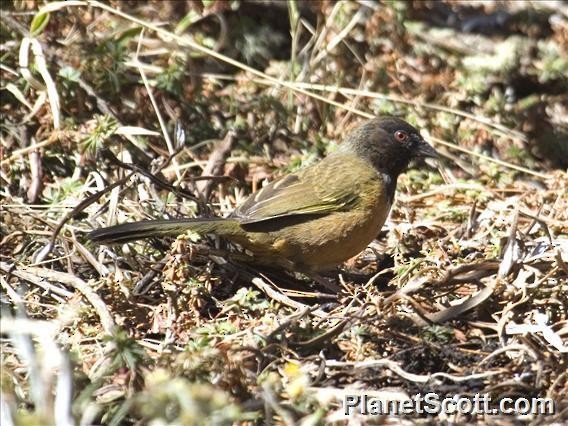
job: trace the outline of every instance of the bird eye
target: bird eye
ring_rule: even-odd
[[[409,136],[408,135],[406,132],[399,130],[394,133],[395,138],[400,142],[404,142],[407,141]]]

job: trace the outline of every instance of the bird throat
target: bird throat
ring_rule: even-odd
[[[397,176],[392,176],[388,173],[382,172],[378,172],[382,179],[385,186],[385,190],[387,197],[388,202],[391,207],[394,201],[397,182]]]

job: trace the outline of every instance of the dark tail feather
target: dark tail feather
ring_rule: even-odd
[[[110,243],[127,242],[151,237],[176,236],[190,230],[203,234],[211,233],[226,236],[236,233],[240,230],[240,226],[236,221],[222,218],[201,218],[197,219],[152,220],[128,223],[94,230],[88,234],[88,238],[96,242]]]

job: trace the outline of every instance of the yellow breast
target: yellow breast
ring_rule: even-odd
[[[345,211],[337,211],[296,224],[268,233],[249,234],[246,242],[240,242],[255,254],[264,263],[273,263],[281,265],[291,265],[298,270],[309,271],[327,270],[360,253],[376,237],[390,212],[391,202],[388,198],[384,177],[373,171],[358,179],[358,188],[353,188],[359,193],[356,201]]]

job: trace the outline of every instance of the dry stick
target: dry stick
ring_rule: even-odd
[[[353,29],[363,16],[365,12],[363,7],[355,13],[348,24],[333,38],[315,58],[310,62],[310,66],[314,67],[316,65],[336,47],[349,33]]]
[[[31,181],[30,185],[26,194],[29,202],[33,203],[37,202],[39,198],[43,188],[43,178],[44,174],[43,169],[41,154],[39,150],[34,150],[29,153],[29,161],[30,165]],[[31,142],[32,146],[36,145],[35,137],[31,137]]]
[[[8,280],[8,276],[0,275],[0,287],[2,287],[11,301],[13,305],[18,305],[23,303],[23,299],[10,284]],[[1,265],[0,268],[1,270]]]
[[[494,286],[490,285],[486,286],[475,295],[459,304],[450,307],[434,313],[419,312],[419,305],[413,303],[413,299],[407,296],[417,291],[430,281],[425,277],[411,282],[384,300],[383,305],[387,306],[396,300],[402,297],[408,297],[408,301],[412,303],[417,312],[412,318],[417,323],[423,323],[429,321],[437,323],[443,323],[454,318],[471,309],[477,306],[487,299],[494,292]],[[497,271],[499,262],[488,261],[479,263],[467,264],[461,265],[445,273],[444,277],[429,284],[435,288],[454,283],[478,282],[482,278]]]
[[[153,281],[155,277],[162,273],[165,266],[173,257],[172,253],[168,253],[165,257],[161,259],[158,263],[151,267],[149,271],[136,283],[132,291],[132,295],[137,296],[143,295],[148,292],[154,283]]]
[[[138,69],[141,76],[149,98],[161,128],[163,136],[167,146],[169,155],[172,159],[172,163],[174,167],[177,178],[180,179],[181,177],[178,167],[177,161],[174,156],[175,149],[170,138],[163,118],[160,112],[156,101],[145,73],[142,66],[138,66]],[[143,31],[141,31],[139,37],[136,53],[134,60],[135,64],[139,64],[138,58],[140,50],[143,37]]]
[[[553,246],[553,238],[549,228],[549,224],[555,224],[559,226],[561,225],[561,222],[549,217],[541,217],[540,214],[543,206],[541,206],[536,214],[532,212],[523,210],[519,210],[520,214],[528,218],[533,219],[533,224],[527,229],[530,230],[537,222],[541,226],[545,233],[548,239],[551,246]],[[562,225],[566,225],[563,222]]]
[[[272,343],[276,341],[278,336],[283,333],[283,331],[294,325],[299,321],[305,317],[311,312],[318,307],[314,307],[306,306],[305,308],[301,309],[287,317],[273,330],[266,336],[264,337],[264,341],[268,343]]]
[[[526,173],[535,176],[539,178],[544,179],[548,178],[548,175],[538,172],[533,171],[529,169],[501,160],[497,159],[463,148],[458,145],[450,143],[441,139],[435,137],[431,137],[429,139],[436,143],[447,147],[453,149],[463,152],[476,157],[508,168]]]
[[[73,275],[66,273],[40,268],[25,268],[30,272],[48,279],[57,281],[69,285],[79,291],[93,307],[99,316],[103,328],[108,335],[112,334],[115,326],[114,321],[105,303],[96,292],[92,289],[88,283]]]
[[[554,399],[559,399],[560,394],[563,393],[564,386],[560,386],[563,384],[561,383],[566,383],[566,379],[568,375],[568,371],[564,371],[564,372],[560,374],[552,384],[547,391],[546,397]],[[557,386],[559,387],[559,391],[555,394],[554,390]]]
[[[31,273],[21,269],[17,269],[15,265],[4,262],[0,262],[0,270],[1,270],[8,275],[12,275],[21,279],[27,281],[44,289],[45,291],[50,292],[63,297],[70,297],[74,294],[67,290],[46,282],[39,277]]]
[[[361,369],[385,367],[406,380],[418,383],[428,383],[435,379],[444,378],[457,383],[473,380],[477,380],[502,373],[502,371],[488,371],[484,373],[465,375],[467,376],[458,376],[440,372],[427,375],[420,375],[411,373],[401,368],[399,364],[391,360],[385,359],[378,360],[373,360],[357,362],[343,362],[332,360],[325,361],[326,367],[349,367],[353,369]]]
[[[44,86],[47,92],[47,95],[53,120],[53,126],[55,130],[59,130],[61,121],[60,114],[60,101],[56,86],[49,72],[41,43],[36,39],[26,34],[22,40],[19,52],[19,58],[20,72],[24,79],[37,90],[43,90]],[[36,80],[32,75],[28,67],[29,63],[29,50],[31,50],[35,58],[35,67],[42,77],[44,84]]]
[[[503,353],[507,353],[509,351],[521,351],[525,352],[531,356],[535,360],[539,359],[538,355],[532,349],[527,346],[519,344],[510,344],[512,345],[505,346],[497,349],[478,362],[476,366],[474,366],[473,371],[479,369],[482,365],[482,364],[486,363],[493,358]]]
[[[73,275],[44,268],[20,266],[15,270],[12,265],[0,261],[0,269],[32,283],[59,294],[68,297],[72,296],[73,293],[45,283],[37,278],[41,278],[62,283],[70,286],[79,291],[93,307],[99,316],[102,326],[106,334],[111,335],[115,326],[114,321],[105,303],[94,290],[90,287],[88,283]]]
[[[337,15],[345,4],[344,2],[337,2],[333,7],[330,13],[326,17],[325,22],[316,40],[313,48],[311,54],[310,62],[314,60],[316,51],[322,50],[322,46],[333,23]]]
[[[216,176],[222,173],[226,158],[231,151],[236,141],[236,133],[232,130],[230,130],[214,150],[210,156],[206,165],[202,172],[203,175],[211,175]],[[211,180],[205,180],[205,181],[197,183],[197,189],[202,193],[205,200],[208,200],[212,189],[213,181]]]
[[[398,201],[401,203],[408,204],[427,198],[440,194],[445,194],[445,193],[463,190],[476,190],[483,191],[486,193],[492,193],[480,184],[460,183],[452,183],[454,184],[441,185],[430,191],[421,193],[416,195],[403,197],[401,196],[398,197]]]
[[[254,277],[251,281],[253,284],[268,296],[274,300],[287,306],[297,309],[304,309],[308,307],[308,306],[302,303],[293,300],[281,293],[272,288],[272,286],[265,281],[259,277]],[[328,316],[327,314],[319,309],[317,309],[310,312],[314,315],[318,317],[324,318]]]
[[[110,271],[105,265],[98,261],[92,253],[82,244],[74,238],[74,246],[82,257],[89,263],[93,266],[100,276],[104,277],[108,275]]]
[[[19,157],[31,152],[38,150],[46,146],[50,145],[59,141],[59,136],[61,132],[59,131],[54,131],[47,139],[24,148],[19,149],[14,151],[9,157],[4,159],[0,161],[0,166],[11,162]]]
[[[487,299],[493,294],[494,289],[494,285],[488,285],[475,295],[461,303],[431,314],[426,315],[426,318],[431,321],[436,323],[441,324],[455,318],[479,305]]]
[[[311,349],[321,347],[323,343],[328,341],[342,333],[347,327],[347,326],[352,324],[354,318],[348,318],[341,321],[320,335],[304,341],[291,342],[295,345],[303,349]]]
[[[513,220],[509,230],[509,234],[503,251],[503,258],[500,264],[497,275],[500,278],[504,278],[508,275],[512,268],[518,261],[519,244],[516,237],[518,226],[520,203],[517,203],[514,212]]]

